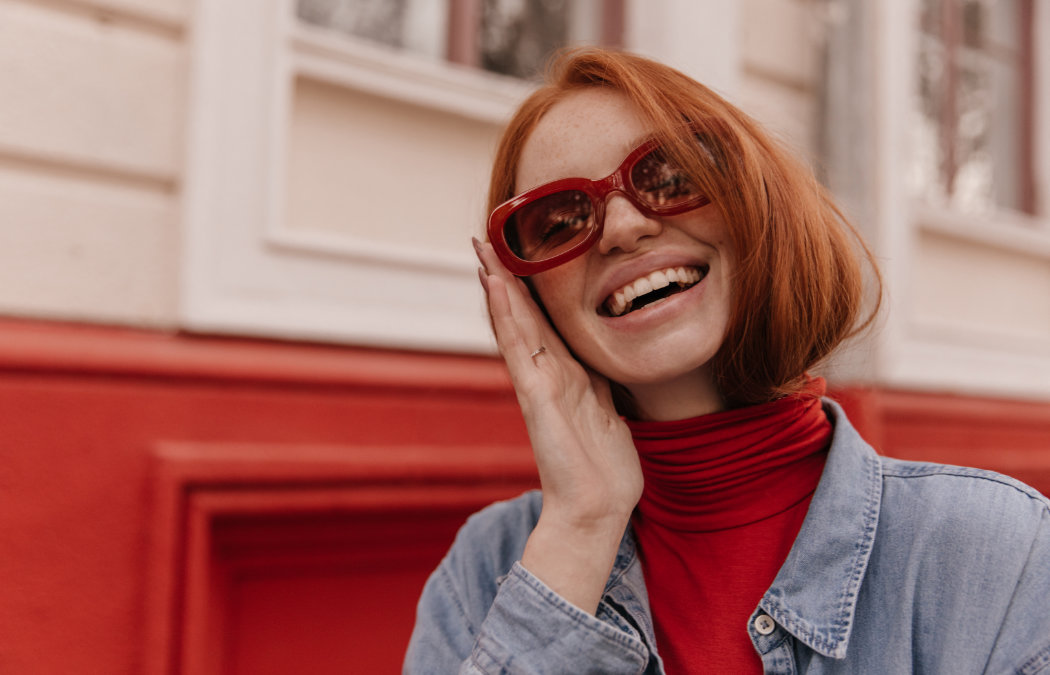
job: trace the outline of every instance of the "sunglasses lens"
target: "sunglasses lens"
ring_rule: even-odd
[[[630,170],[630,179],[637,194],[651,207],[658,211],[662,208],[674,208],[701,196],[702,192],[691,180],[686,173],[664,156],[658,147],[639,159]]]
[[[595,226],[593,206],[587,194],[576,190],[567,190],[548,195],[526,203],[507,217],[504,226],[504,238],[514,254],[523,260],[534,262],[546,260],[570,249],[584,239]]]

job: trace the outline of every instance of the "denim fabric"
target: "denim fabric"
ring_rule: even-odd
[[[835,402],[824,401],[836,429],[825,469],[802,528],[784,564],[743,630],[747,630],[769,673],[938,673],[1050,674],[1050,502],[1032,489],[1009,478],[988,471],[880,458],[858,435]],[[597,615],[591,616],[561,598],[519,564],[524,545],[540,514],[541,494],[534,492],[491,506],[470,518],[423,591],[403,673],[664,673],[653,634],[643,576],[630,531],[625,534]]]

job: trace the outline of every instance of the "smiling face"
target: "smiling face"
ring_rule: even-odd
[[[720,347],[729,321],[733,254],[719,209],[711,204],[676,216],[647,217],[619,192],[608,195],[602,238],[582,256],[530,278],[552,321],[573,352],[588,366],[630,390],[643,416],[652,419],[677,419],[716,411],[723,406],[708,365]],[[537,124],[524,145],[515,177],[516,194],[567,176],[600,179],[610,174],[652,131],[629,100],[609,90],[591,88],[574,92],[552,107]]]

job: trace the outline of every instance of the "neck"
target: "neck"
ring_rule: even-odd
[[[706,373],[695,371],[672,380],[655,383],[634,383],[624,386],[631,395],[634,408],[634,417],[640,420],[657,421],[671,421],[691,418],[724,410],[726,406],[712,380]]]
[[[741,525],[761,512],[767,516],[781,512],[812,492],[820,475],[833,428],[822,407],[823,379],[814,379],[805,393],[766,403],[675,421],[626,421],[638,450],[645,486],[637,511],[648,520],[684,530],[705,531]]]

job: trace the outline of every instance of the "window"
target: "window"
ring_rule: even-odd
[[[915,193],[928,203],[968,212],[986,212],[1000,207],[1034,214],[1036,209],[1034,131],[1033,65],[1034,61],[1033,0],[921,0],[917,57],[918,110],[913,130],[911,180]]]
[[[298,0],[297,15],[303,22],[430,57],[482,68],[489,71],[526,79],[537,77],[551,51],[569,44],[597,44],[620,46],[623,40],[624,0]]]
[[[738,0],[381,0],[225,0],[197,3],[192,44],[184,218],[185,246],[181,325],[202,332],[244,334],[433,351],[495,353],[468,238],[483,220],[484,189],[499,129],[534,86],[529,80],[491,74],[485,68],[523,74],[544,58],[535,55],[562,41],[617,44],[678,66],[724,91],[734,91],[740,61],[737,48]],[[369,219],[362,200],[377,196],[371,186],[396,173],[416,182],[426,173],[429,204],[410,202],[366,205],[382,215],[382,223]],[[531,57],[510,64],[498,55],[527,43],[539,44]]]

